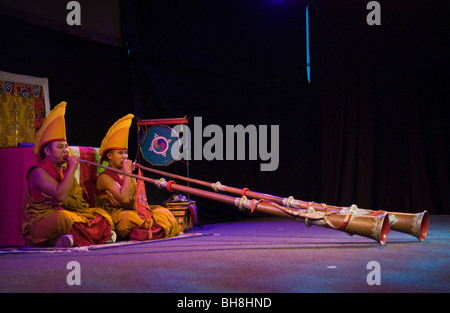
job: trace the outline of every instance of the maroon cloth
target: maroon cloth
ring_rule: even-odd
[[[80,163],[80,184],[83,188],[85,192],[84,197],[86,201],[90,207],[94,207],[95,205],[94,195],[97,175],[97,167],[93,165],[85,163]],[[95,151],[93,147],[84,147],[80,146],[80,159],[90,161],[95,163],[97,162],[95,156]]]
[[[31,166],[36,165],[37,160],[33,153],[33,147],[21,148],[0,148],[0,246],[24,246],[25,242],[21,233],[21,215],[25,204],[26,186],[27,186],[26,173]]]
[[[135,240],[141,241],[150,240],[161,239],[165,237],[165,232],[163,228],[158,224],[155,221],[152,226],[150,230],[145,224],[145,223],[139,226],[134,227],[130,235],[130,239]]]
[[[73,223],[72,230],[71,234],[73,235],[74,241],[75,246],[85,246],[104,243],[110,239],[111,233],[111,227],[107,220],[103,217],[98,214],[95,218],[88,223]]]

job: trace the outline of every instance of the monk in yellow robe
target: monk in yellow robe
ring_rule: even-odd
[[[30,168],[27,174],[28,185],[26,195],[26,204],[22,216],[22,232],[27,245],[32,246],[82,246],[103,243],[110,239],[112,221],[109,215],[102,208],[90,208],[83,196],[83,190],[74,177],[74,173],[78,166],[78,157],[74,156],[70,157],[65,132],[65,122],[64,118],[66,103],[62,102],[52,110],[46,118],[42,127],[37,134],[34,152],[38,159],[38,165]]]
[[[114,223],[114,230],[120,240],[132,239],[133,240],[148,240],[172,237],[177,236],[181,233],[181,227],[171,212],[162,206],[153,205],[149,205],[140,201],[138,196],[136,179],[126,175],[119,174],[110,170],[106,170],[98,176],[96,183],[95,202],[96,206],[100,206],[106,210],[111,216]],[[128,158],[127,148],[128,146],[128,134],[131,121],[134,116],[129,114],[116,122],[109,130],[102,142],[99,152],[101,157],[101,161],[107,161],[110,167],[129,173],[132,173],[132,162]],[[110,198],[114,199],[112,202]]]

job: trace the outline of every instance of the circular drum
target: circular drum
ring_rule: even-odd
[[[168,165],[174,162],[180,153],[180,142],[178,133],[171,128],[166,126],[155,126],[147,130],[147,131],[140,147],[140,150],[145,160],[154,165]]]

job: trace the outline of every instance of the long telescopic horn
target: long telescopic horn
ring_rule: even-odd
[[[386,213],[375,216],[364,216],[348,214],[341,214],[337,212],[326,212],[316,211],[311,208],[307,210],[292,208],[288,208],[277,204],[255,199],[250,200],[246,196],[238,197],[234,197],[181,185],[177,185],[174,181],[166,181],[163,177],[157,180],[133,174],[120,170],[88,161],[79,159],[78,161],[99,167],[151,183],[161,189],[165,188],[170,192],[178,191],[236,206],[242,211],[259,212],[271,215],[291,218],[303,222],[308,226],[316,225],[342,231],[352,235],[357,235],[373,239],[383,245],[385,244],[390,228]]]
[[[280,205],[287,207],[308,210],[306,209],[312,208],[317,211],[334,212],[344,214],[348,213],[362,215],[377,215],[387,213],[392,230],[401,232],[412,235],[422,241],[426,238],[429,226],[429,215],[427,211],[419,213],[406,213],[360,209],[353,205],[350,207],[341,207],[298,200],[293,197],[284,198],[272,195],[252,191],[247,188],[240,189],[223,185],[219,182],[213,183],[186,177],[151,168],[145,167],[137,163],[136,166],[144,170],[168,177],[185,181],[210,188],[217,192],[222,191],[243,196],[250,198],[268,200]]]

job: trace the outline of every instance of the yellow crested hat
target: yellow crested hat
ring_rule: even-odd
[[[60,140],[66,140],[65,114],[66,106],[67,102],[61,102],[51,110],[44,120],[43,124],[36,135],[34,149],[34,153],[39,159],[39,155],[43,146],[48,143],[53,141]]]
[[[99,152],[100,158],[100,162],[102,162],[105,154],[108,150],[115,149],[127,149],[128,147],[129,128],[130,128],[132,120],[135,116],[132,114],[128,114],[117,121],[111,126],[103,140],[100,147]]]

